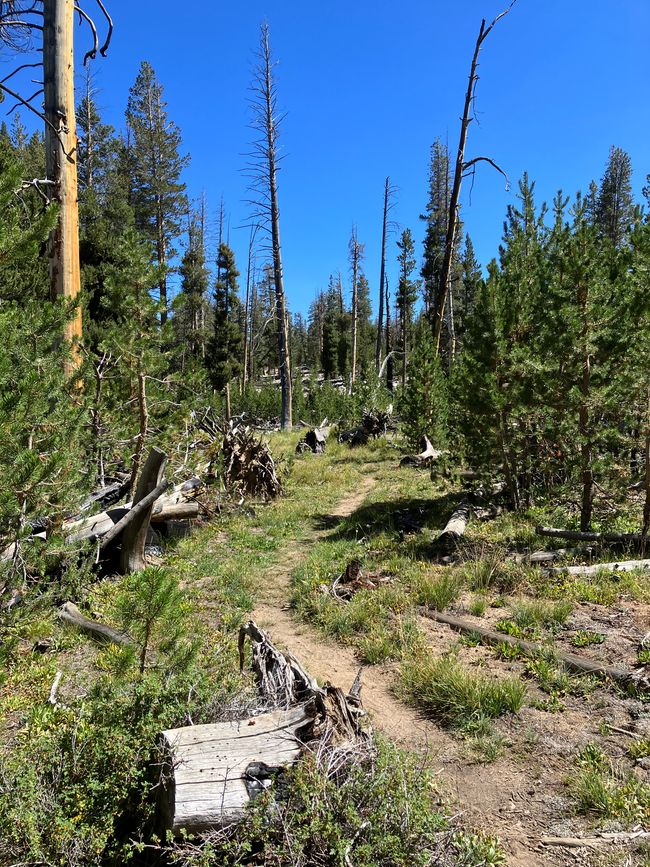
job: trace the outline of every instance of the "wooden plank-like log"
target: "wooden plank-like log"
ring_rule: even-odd
[[[317,714],[312,701],[287,710],[278,710],[245,720],[195,726],[164,731],[161,736],[167,759],[168,771],[163,776],[162,814],[167,828],[176,834],[184,828],[193,833],[230,824],[242,818],[247,803],[264,785],[265,774],[295,761],[300,754],[304,740],[309,737]]]
[[[592,542],[597,541],[627,544],[640,544],[642,540],[641,534],[608,533],[575,531],[543,526],[537,526],[535,529],[536,534],[547,537],[566,539],[576,541]]]
[[[164,470],[167,462],[167,455],[157,447],[153,447],[148,455],[136,488],[131,514],[135,512],[139,504],[150,497],[152,501],[145,507],[140,509],[135,519],[130,521],[123,532],[120,559],[121,571],[125,574],[143,570],[146,566],[145,555],[145,544],[154,502],[162,492],[160,489],[154,498],[153,494],[163,483]]]
[[[453,629],[464,634],[478,635],[485,643],[496,646],[504,644],[519,648],[524,654],[535,657],[544,649],[541,644],[497,632],[478,625],[427,607],[418,608],[420,614],[434,621],[448,625]],[[581,674],[589,674],[610,679],[625,685],[634,685],[649,689],[650,685],[647,678],[641,676],[636,672],[623,669],[576,654],[565,652],[556,651],[557,659],[565,665],[568,669]]]
[[[130,527],[135,524],[140,525],[144,519],[143,517],[150,513],[156,500],[160,495],[168,487],[168,483],[164,479],[150,492],[125,513],[121,519],[102,537],[99,550],[103,550]],[[146,527],[148,527],[149,521],[147,518]],[[137,571],[137,569],[132,569],[129,571]]]
[[[84,616],[76,605],[71,602],[67,602],[57,611],[57,616],[66,623],[76,628],[88,633],[98,640],[110,642],[122,645],[132,644],[132,641],[129,636],[95,620]]]
[[[598,563],[590,565],[581,565],[549,568],[547,571],[553,574],[568,574],[574,576],[592,576],[602,571],[627,572],[637,570],[646,570],[650,569],[650,559],[643,559],[639,560],[619,561],[614,562]]]

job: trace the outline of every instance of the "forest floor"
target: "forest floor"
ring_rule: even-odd
[[[506,552],[549,547],[535,543],[533,527],[541,512],[470,525],[459,564],[451,567],[437,564],[431,544],[463,492],[447,480],[431,480],[429,472],[398,468],[399,453],[387,442],[352,451],[331,443],[326,455],[295,458],[288,494],[283,503],[262,507],[248,523],[247,533],[266,539],[273,510],[292,515],[273,542],[273,556],[249,572],[253,618],[320,679],[348,689],[362,663],[362,699],[373,726],[402,747],[417,752],[438,777],[441,802],[468,824],[498,835],[513,867],[540,865],[648,865],[650,861],[643,840],[632,845],[570,848],[542,845],[542,837],[571,837],[646,827],[650,799],[648,747],[650,715],[642,698],[627,695],[613,684],[567,673],[552,656],[532,662],[461,636],[417,613],[419,604],[431,603],[474,623],[541,641],[548,648],[563,649],[629,668],[637,667],[637,649],[650,626],[650,593],[641,577],[597,577],[592,584],[548,582],[538,568],[506,563]],[[427,660],[451,656],[466,673],[499,681],[514,678],[524,686],[525,697],[517,713],[505,713],[492,720],[451,724],[427,696],[427,684],[415,686],[403,673],[409,662],[426,669]],[[352,558],[360,558],[364,572],[387,582],[376,589],[361,590],[346,604],[325,591]],[[273,448],[289,452],[293,438],[277,438]],[[227,549],[238,541],[226,531],[219,540]],[[542,517],[559,518],[553,510]]]

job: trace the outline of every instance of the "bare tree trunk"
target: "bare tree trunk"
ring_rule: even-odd
[[[494,19],[490,25],[486,27],[486,20],[482,20],[472,59],[462,118],[449,210],[449,216],[438,296],[433,314],[433,333],[436,352],[440,350],[440,340],[444,318],[444,313],[451,286],[451,272],[458,225],[458,212],[461,187],[464,174],[470,167],[481,161],[488,162],[499,171],[502,171],[489,158],[479,157],[465,163],[465,150],[469,125],[472,119],[470,115],[478,76],[477,71],[479,54],[483,43],[494,26],[512,7],[517,0],[512,0],[508,8]]]
[[[389,177],[387,177],[385,183],[384,207],[383,212],[382,235],[381,258],[379,290],[379,304],[377,330],[375,353],[375,363],[377,371],[379,370],[381,357],[384,308],[384,302],[383,298],[385,275],[385,253],[387,229],[388,202],[389,200]]]
[[[249,347],[251,340],[252,319],[251,308],[251,274],[254,242],[256,227],[251,227],[249,242],[247,268],[244,320],[243,368],[242,371],[242,390],[247,384],[250,370],[249,365]]]
[[[359,257],[359,247],[357,239],[356,227],[353,226],[350,244],[350,251],[352,259],[352,328],[351,351],[351,386],[355,386],[356,378],[357,357],[358,349],[357,343],[358,339],[358,279]]]
[[[77,141],[74,102],[74,75],[73,28],[74,0],[44,0],[43,37],[43,52],[46,166],[48,179],[53,182],[53,198],[59,205],[58,221],[49,238],[50,291],[53,299],[61,298],[77,307],[64,326],[64,339],[71,345],[71,359],[66,364],[66,374],[71,375],[80,365],[79,343],[82,337],[82,312],[79,303],[80,279],[78,204],[76,158]]]
[[[268,25],[264,24],[262,28],[262,47],[264,67],[264,94],[266,113],[266,135],[268,168],[269,196],[273,265],[276,302],[276,317],[278,325],[278,344],[282,399],[281,429],[286,430],[292,428],[292,389],[289,344],[281,252],[279,212],[277,188],[276,149],[277,128],[274,113],[274,92],[271,71],[271,54]]]
[[[388,390],[393,392],[394,365],[394,359],[392,354],[391,339],[391,321],[389,297],[388,277],[385,277],[385,333],[386,355],[387,362],[386,367],[386,382]]]

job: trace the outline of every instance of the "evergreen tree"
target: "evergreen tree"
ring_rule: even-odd
[[[414,255],[415,248],[411,230],[407,228],[402,233],[401,238],[397,242],[398,250],[399,278],[396,302],[399,315],[399,347],[402,354],[402,389],[406,391],[406,381],[408,358],[408,352],[412,329],[413,307],[417,299],[418,284],[410,278],[416,263]]]
[[[128,144],[131,172],[131,201],[135,214],[136,226],[152,243],[155,261],[159,269],[159,289],[163,323],[167,315],[167,272],[174,253],[174,242],[181,232],[181,218],[187,211],[185,184],[179,179],[190,158],[180,155],[181,132],[174,122],[169,119],[161,85],[151,65],[145,61],[141,65],[136,81],[130,91],[126,114],[130,137]]]
[[[437,138],[431,148],[429,175],[429,195],[426,207],[426,213],[420,217],[426,224],[421,275],[423,279],[423,296],[425,312],[428,314],[435,309],[437,297],[440,290],[440,277],[444,253],[449,214],[450,183],[449,178],[449,159],[447,147]]]
[[[111,172],[115,170],[116,148],[115,132],[113,127],[102,122],[95,100],[89,72],[87,72],[84,91],[76,109],[78,141],[77,156],[77,173],[80,203],[83,212],[83,206],[91,196],[101,205],[105,204],[109,185],[108,178]]]
[[[416,327],[412,352],[407,364],[408,388],[401,393],[400,410],[403,422],[403,432],[410,448],[417,450],[423,435],[428,436],[434,446],[442,448],[446,445],[448,430],[448,402],[447,383],[437,356],[429,322],[422,316]]]
[[[456,315],[456,328],[459,341],[462,347],[463,337],[467,326],[467,322],[473,308],[474,300],[477,296],[483,279],[479,262],[476,258],[473,245],[470,236],[465,234],[465,245],[461,256],[462,292],[455,307]]]
[[[599,188],[596,210],[596,222],[603,235],[611,240],[615,247],[619,247],[623,242],[634,218],[634,208],[631,185],[631,175],[632,171],[630,157],[623,149],[612,146],[610,150],[607,166]]]
[[[217,266],[218,277],[215,284],[214,295],[214,329],[208,352],[207,363],[214,389],[221,392],[241,373],[243,338],[241,327],[241,307],[238,292],[238,282],[239,272],[236,267],[233,250],[226,244],[221,242],[218,249]]]
[[[205,261],[202,233],[196,217],[190,219],[189,243],[181,261],[180,269],[181,283],[181,291],[175,303],[174,327],[182,352],[187,344],[191,357],[197,358],[203,356],[205,349],[205,328],[206,312],[205,308],[209,282],[209,274]]]

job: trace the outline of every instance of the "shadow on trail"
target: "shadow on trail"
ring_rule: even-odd
[[[318,515],[314,517],[314,526],[320,530],[332,530],[328,537],[330,541],[368,538],[386,532],[394,534],[401,538],[411,534],[415,534],[426,528],[434,530],[443,528],[455,506],[461,501],[462,495],[457,492],[430,498],[404,498],[362,505],[345,518],[332,515]]]

